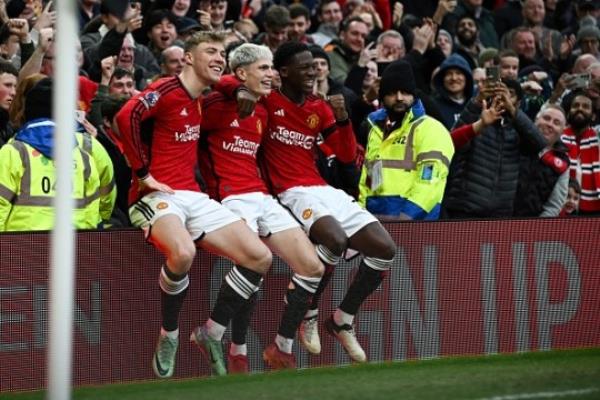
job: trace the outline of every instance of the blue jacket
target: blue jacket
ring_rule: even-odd
[[[441,64],[440,69],[434,78],[433,84],[436,94],[434,98],[436,104],[443,118],[442,122],[449,131],[458,119],[458,117],[473,94],[473,81],[471,68],[465,59],[461,56],[457,54],[452,54]],[[465,98],[463,104],[459,104],[450,98],[448,92],[445,88],[443,83],[444,77],[451,68],[457,69],[463,72],[466,78],[465,87]]]

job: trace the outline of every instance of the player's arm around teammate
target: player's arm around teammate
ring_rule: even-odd
[[[192,332],[191,338],[210,359],[213,372],[226,374],[220,340],[230,319],[260,284],[262,277],[271,263],[271,254],[267,247],[256,237],[238,217],[200,191],[194,172],[197,161],[196,145],[199,138],[202,115],[200,96],[208,86],[218,81],[224,69],[223,35],[210,32],[199,32],[186,41],[183,72],[178,76],[162,79],[152,84],[138,96],[131,99],[114,118],[123,140],[125,153],[135,175],[130,196],[130,216],[133,224],[146,230],[148,239],[167,257],[159,276],[162,318],[161,332],[152,362],[154,371],[158,377],[169,377],[173,374],[179,334],[178,319],[189,285],[188,272],[195,256],[197,246],[231,259],[236,264],[234,280],[224,282],[209,321]],[[146,120],[153,120],[152,132],[142,132],[142,123]],[[149,142],[142,139],[149,134],[153,138]]]
[[[238,117],[235,99],[220,93],[213,93],[203,102],[207,116],[203,124],[203,137],[200,160],[201,169],[211,193],[222,200],[222,204],[244,220],[272,251],[280,256],[294,272],[286,297],[287,301],[275,341],[266,348],[263,357],[271,368],[293,368],[297,365],[291,350],[296,331],[321,278],[324,268],[308,238],[294,219],[267,191],[266,185],[258,173],[257,153],[267,121],[267,112],[260,103],[256,110],[245,118]],[[253,44],[244,44],[231,52],[229,63],[238,83],[242,83],[254,99],[269,95],[273,76],[271,51],[266,47]],[[244,308],[232,319],[232,345],[228,356],[230,372],[247,372],[247,364],[245,340],[252,309]]]

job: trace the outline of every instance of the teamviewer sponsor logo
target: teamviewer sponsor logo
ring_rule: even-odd
[[[234,153],[238,153],[250,155],[255,157],[259,147],[259,144],[252,141],[243,139],[239,136],[236,135],[233,142],[223,142],[223,149]]]
[[[306,135],[296,131],[290,130],[280,126],[278,126],[270,132],[270,137],[279,141],[285,144],[294,146],[298,146],[308,150],[312,149],[315,137]]]
[[[175,132],[175,140],[179,142],[197,141],[199,139],[200,135],[200,125],[197,125],[191,126],[187,124],[185,125],[186,131],[181,133],[179,132]]]

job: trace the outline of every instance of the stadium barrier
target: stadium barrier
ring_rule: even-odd
[[[418,359],[458,355],[472,355],[600,346],[600,258],[598,253],[600,219],[579,218],[386,224],[399,246],[393,267],[383,285],[363,306],[357,318],[357,333],[371,361]],[[153,379],[150,363],[159,327],[159,294],[157,280],[163,257],[145,241],[138,230],[78,233],[73,377],[75,386],[135,380]],[[49,240],[45,233],[0,234],[0,392],[44,388],[47,341]],[[194,326],[207,318],[223,277],[230,267],[230,262],[200,252],[191,271],[191,287],[181,315],[181,337],[175,377],[207,376],[209,370],[206,362],[187,340]],[[253,371],[263,371],[262,349],[274,339],[283,305],[283,298],[290,276],[289,269],[277,259],[264,284],[248,337],[250,363]],[[348,363],[349,359],[338,345],[321,329],[323,352],[319,357],[310,356],[295,344],[294,349],[300,367]],[[340,301],[359,261],[340,264],[322,302],[321,322]]]

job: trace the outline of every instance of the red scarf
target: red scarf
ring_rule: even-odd
[[[571,128],[566,128],[561,138],[570,151],[568,151],[570,162],[570,177],[577,180],[577,174],[578,164],[581,169],[581,185],[582,191],[579,209],[585,212],[600,212],[600,145],[598,136],[592,128],[588,128],[578,138]]]

